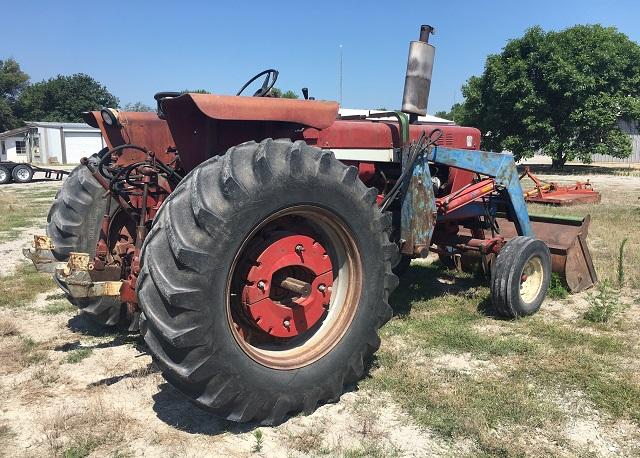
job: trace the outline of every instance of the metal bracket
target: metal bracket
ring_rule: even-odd
[[[55,275],[59,282],[68,290],[70,295],[76,298],[84,298],[104,296],[119,297],[123,281],[103,281],[93,282],[89,274],[93,267],[88,253],[71,252],[67,263],[55,270]]]
[[[64,266],[65,262],[59,262],[53,255],[52,250],[54,247],[50,238],[43,235],[34,235],[34,240],[32,244],[34,250],[27,248],[22,250],[23,255],[28,259],[31,260],[38,272],[54,273],[57,268]]]

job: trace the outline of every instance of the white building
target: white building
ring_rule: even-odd
[[[82,157],[87,157],[99,151],[106,146],[99,130],[83,123],[31,122],[26,122],[24,127],[0,133],[0,161],[25,162],[47,164],[78,164]]]

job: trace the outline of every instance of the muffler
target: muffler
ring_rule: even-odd
[[[428,43],[430,35],[434,33],[434,28],[429,25],[421,25],[420,36],[419,41],[411,41],[409,49],[402,105],[402,112],[406,113],[410,115],[410,121],[415,122],[418,116],[422,116],[426,115],[435,53],[435,48]]]

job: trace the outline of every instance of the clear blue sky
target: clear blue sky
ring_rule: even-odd
[[[124,103],[139,101],[151,104],[156,91],[202,88],[221,94],[233,94],[248,78],[262,69],[272,67],[281,71],[277,87],[299,91],[305,85],[316,98],[337,100],[339,44],[344,46],[343,106],[353,108],[400,107],[408,43],[417,38],[420,24],[427,23],[437,27],[432,42],[437,48],[429,108],[429,112],[448,109],[455,100],[460,101],[460,86],[472,75],[481,73],[487,54],[499,52],[508,39],[520,36],[529,26],[540,25],[546,30],[565,28],[574,24],[595,23],[616,27],[636,42],[640,42],[640,0],[630,0],[480,1],[415,1],[357,2],[327,0],[310,2],[242,1],[107,1],[32,1],[19,3],[0,0],[0,10],[11,20],[3,20],[0,29],[0,59],[14,56],[34,81],[62,74],[87,73],[102,83]]]

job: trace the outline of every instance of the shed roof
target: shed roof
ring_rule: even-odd
[[[35,127],[52,128],[75,129],[73,130],[81,129],[92,130],[98,130],[94,128],[85,123],[65,122],[57,122],[35,121],[27,121],[24,123],[30,126]]]
[[[22,127],[10,130],[3,132],[0,133],[0,138],[5,138],[9,137],[18,136],[28,131],[29,127],[28,126],[24,126]]]

